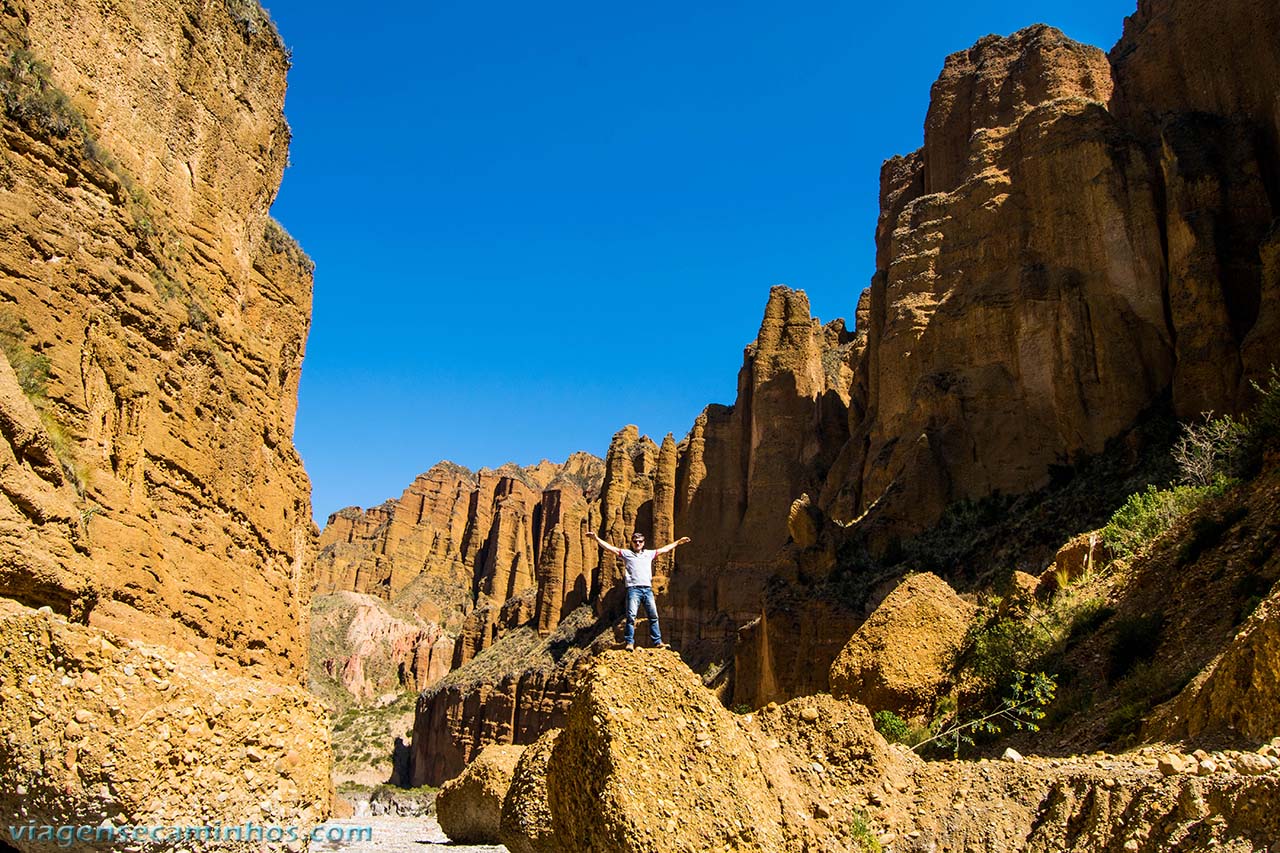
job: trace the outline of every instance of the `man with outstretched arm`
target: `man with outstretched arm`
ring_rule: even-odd
[[[623,559],[625,564],[625,582],[627,589],[627,617],[624,637],[627,651],[634,651],[634,627],[639,606],[643,601],[648,617],[652,646],[659,649],[668,648],[661,638],[658,615],[652,588],[652,564],[656,556],[673,550],[680,545],[691,542],[690,537],[684,537],[674,542],[656,549],[644,549],[645,537],[637,531],[632,536],[630,549],[619,548],[602,539],[593,531],[588,531],[586,535],[595,538],[600,546]]]

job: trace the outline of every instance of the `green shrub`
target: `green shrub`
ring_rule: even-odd
[[[1207,498],[1217,496],[1230,487],[1231,481],[1219,477],[1214,484],[1206,486],[1181,485],[1168,489],[1159,489],[1149,485],[1145,491],[1131,495],[1103,529],[1102,534],[1104,541],[1117,555],[1127,557],[1136,555],[1171,527],[1180,518],[1193,510]]]
[[[934,745],[948,748],[956,758],[964,744],[974,745],[977,735],[1000,735],[1004,726],[1011,726],[1016,730],[1039,732],[1039,721],[1045,718],[1047,707],[1053,702],[1057,687],[1055,676],[1040,672],[1031,673],[1019,671],[1014,673],[1006,695],[995,709],[967,719],[957,717],[952,724],[915,745],[915,750]]]
[[[891,742],[904,743],[909,733],[909,727],[906,721],[890,710],[882,710],[873,713],[873,724],[878,732]]]
[[[1033,621],[1007,617],[998,617],[975,625],[967,644],[971,649],[966,662],[966,668],[987,693],[994,693],[1007,685],[1012,673],[1025,669],[1044,655],[1053,638]]]
[[[84,131],[84,119],[61,90],[52,84],[48,67],[26,49],[19,48],[11,51],[4,65],[0,69],[0,96],[6,115],[22,124],[30,131],[52,138],[65,139],[75,130]]]
[[[869,824],[866,814],[861,811],[857,811],[850,826],[850,835],[858,850],[862,853],[882,853],[883,849],[875,833]]]

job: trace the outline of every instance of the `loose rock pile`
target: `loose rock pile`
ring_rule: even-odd
[[[190,654],[123,639],[97,629],[74,624],[48,610],[36,611],[0,598],[0,812],[9,823],[60,826],[146,825],[189,826],[253,824],[306,829],[327,817],[330,802],[329,749],[325,712],[319,701],[300,688],[215,670]],[[49,849],[15,840],[20,849]]]

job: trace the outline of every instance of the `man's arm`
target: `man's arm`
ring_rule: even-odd
[[[681,539],[657,549],[655,549],[655,555],[660,555],[673,550],[680,545],[691,542],[690,537],[682,537]]]
[[[586,535],[595,539],[599,545],[608,551],[616,555],[621,554],[621,549],[612,545],[598,536],[594,531],[587,531]]]

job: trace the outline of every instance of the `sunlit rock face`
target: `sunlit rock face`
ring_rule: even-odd
[[[85,619],[118,633],[218,657],[223,665],[297,681],[305,671],[310,559],[314,541],[307,476],[292,443],[297,388],[310,315],[312,263],[268,215],[287,159],[289,132],[282,113],[288,58],[276,31],[256,4],[202,4],[178,0],[123,7],[22,0],[0,9],[7,95],[0,174],[0,317],[7,359],[21,376],[26,398],[4,399],[7,447],[17,464],[0,503],[0,594]]]

